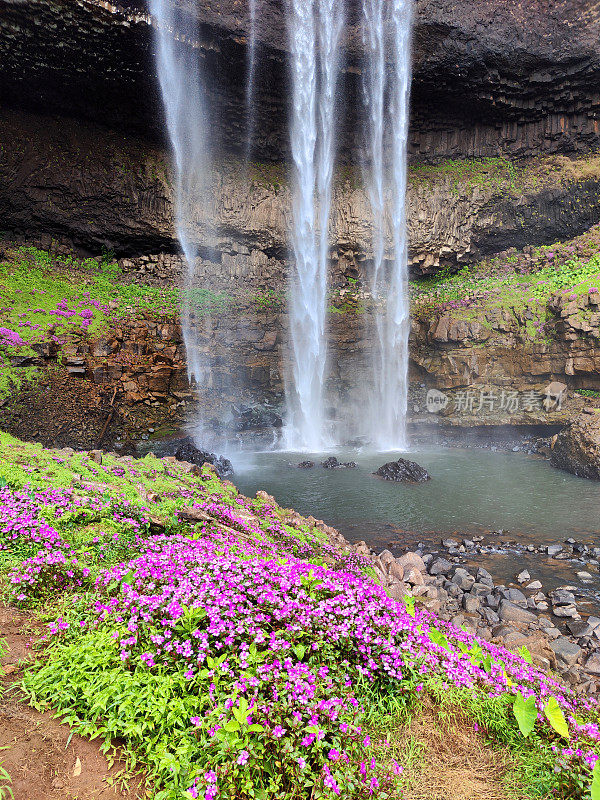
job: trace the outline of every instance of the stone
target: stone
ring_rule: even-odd
[[[515,631],[503,637],[505,646],[509,648],[523,645],[527,640],[527,636],[521,632]]]
[[[527,583],[530,579],[531,578],[530,574],[527,570],[523,570],[522,572],[518,574],[516,579],[518,583],[522,584]]]
[[[415,462],[409,461],[405,459],[398,459],[398,461],[386,463],[373,474],[387,481],[407,483],[422,483],[430,480],[430,477],[426,470],[421,467]]]
[[[560,618],[567,618],[578,619],[580,618],[575,604],[570,605],[553,606],[553,611],[554,615]]]
[[[490,587],[482,583],[474,582],[469,591],[472,595],[480,597],[486,597],[489,593]]]
[[[536,591],[543,588],[543,587],[542,583],[538,580],[534,580],[529,583],[525,588],[528,590]]]
[[[483,567],[479,567],[476,574],[476,578],[477,582],[481,583],[485,583],[493,587],[494,584],[492,575]]]
[[[420,571],[413,567],[410,567],[404,571],[404,580],[410,584],[414,586],[422,586],[424,583],[423,577]]]
[[[383,563],[388,564],[386,563],[394,561],[396,560],[390,550],[386,549],[379,554],[379,557]]]
[[[561,636],[550,643],[550,649],[554,652],[558,665],[572,666],[577,663],[583,651],[579,646],[564,636]]]
[[[404,581],[405,572],[405,568],[400,565],[396,560],[393,560],[389,562],[388,561],[387,566],[388,573],[391,577],[400,581]]]
[[[490,608],[494,610],[498,610],[500,603],[500,599],[497,595],[491,594],[486,594],[485,599],[486,605]]]
[[[584,667],[586,671],[595,675],[600,675],[600,653],[592,653],[587,659]]]
[[[452,578],[452,582],[458,586],[464,591],[469,591],[475,583],[475,578],[466,570],[462,568],[457,568]]]
[[[297,464],[297,468],[302,469],[311,469],[315,467],[315,462],[313,461],[307,460]]]
[[[591,635],[593,631],[592,627],[586,622],[580,621],[571,621],[567,622],[566,626],[571,634],[577,638]]]
[[[336,457],[330,457],[322,462],[321,466],[326,469],[355,469],[359,467],[355,462],[339,462]]]
[[[480,598],[467,594],[463,595],[462,603],[463,609],[468,613],[475,613],[479,611],[481,604]]]
[[[554,545],[550,545],[546,547],[546,551],[549,556],[553,557],[559,554],[563,551],[563,547],[561,545],[555,544]]]
[[[562,589],[558,588],[550,592],[549,596],[553,606],[567,606],[575,603],[575,595],[570,591],[566,589]]]
[[[527,607],[527,599],[523,593],[519,590],[515,588],[510,588],[507,593],[507,599],[512,603],[519,606],[523,607]]]
[[[459,544],[456,540],[452,539],[443,539],[442,541],[442,545],[446,548],[457,548]]]
[[[426,564],[424,559],[416,553],[410,552],[397,558],[396,561],[401,567],[405,568],[410,566],[418,570],[422,573],[426,573]]]
[[[593,580],[593,576],[589,572],[585,571],[580,571],[576,573],[577,578],[585,582]]]
[[[393,584],[386,589],[387,594],[393,599],[400,603],[409,593],[409,587],[401,581],[397,583]]]
[[[568,388],[566,384],[556,381],[555,381],[546,386],[543,391],[544,397],[543,405],[546,411],[560,410],[561,407]]]
[[[600,480],[600,415],[582,415],[578,417],[566,428],[560,431],[551,455],[551,463],[558,468],[568,471],[580,477],[596,480]]]
[[[501,620],[505,622],[520,623],[532,623],[537,621],[536,615],[531,612],[516,605],[505,599],[500,602],[498,613]]]
[[[220,478],[225,478],[231,476],[234,472],[232,464],[227,458],[203,451],[196,447],[192,439],[189,436],[180,443],[174,457],[179,461],[190,462],[198,466],[201,466],[207,463],[212,465]]]
[[[442,558],[437,558],[439,559],[435,559],[429,568],[429,574],[434,576],[441,575],[448,575],[452,570],[453,565],[447,560]]]
[[[484,618],[488,625],[493,626],[499,623],[500,618],[496,612],[489,608],[484,607],[481,611],[482,617]]]

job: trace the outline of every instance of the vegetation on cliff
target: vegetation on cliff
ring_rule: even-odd
[[[543,338],[546,324],[554,315],[550,304],[552,300],[575,302],[584,295],[600,297],[600,226],[595,226],[584,235],[570,241],[501,255],[483,262],[474,267],[465,267],[455,274],[446,271],[431,279],[411,283],[413,316],[418,319],[427,319],[445,312],[462,319],[481,319],[481,311],[492,310],[509,311],[519,319],[530,338]]]
[[[54,255],[34,247],[10,248],[0,266],[0,397],[19,386],[24,381],[35,377],[36,371],[30,362],[47,349],[58,351],[60,347],[84,336],[91,340],[98,336],[116,328],[125,320],[135,317],[171,322],[178,319],[182,300],[182,290],[176,287],[160,287],[127,281],[116,262],[108,254],[101,258],[80,259],[74,256]],[[190,301],[197,314],[224,307],[226,296],[203,289],[192,289]]]
[[[433,709],[459,715],[473,736],[510,753],[506,797],[586,797],[599,791],[596,764],[600,748],[597,703],[581,698],[532,666],[526,650],[519,656],[482,641],[414,606],[393,601],[373,579],[368,562],[358,558],[323,526],[280,508],[264,493],[248,500],[210,470],[150,456],[138,461],[105,455],[46,450],[0,435],[1,516],[0,551],[4,592],[11,603],[33,610],[48,622],[48,636],[22,686],[34,705],[54,707],[84,735],[102,739],[108,749],[115,738],[125,740],[132,767],[143,765],[156,800],[181,797],[234,798],[400,797],[419,770],[413,744],[401,736],[409,721]]]

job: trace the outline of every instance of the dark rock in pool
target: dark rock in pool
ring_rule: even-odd
[[[404,459],[398,459],[398,461],[386,463],[373,474],[385,480],[390,481],[412,483],[420,483],[425,482],[431,479],[427,471],[415,462]]]
[[[182,441],[175,454],[176,458],[181,461],[186,461],[201,466],[205,463],[211,464],[220,478],[225,478],[234,474],[233,466],[227,458],[220,456],[198,449],[194,444],[192,438],[188,437]]]
[[[359,466],[354,462],[347,462],[343,463],[339,462],[337,458],[332,456],[327,459],[321,463],[322,467],[326,469],[354,469]]]
[[[310,469],[314,468],[315,464],[315,462],[308,460],[306,461],[301,462],[296,466],[300,469]]]

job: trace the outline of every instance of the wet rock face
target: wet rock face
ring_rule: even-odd
[[[427,471],[415,462],[404,459],[398,459],[398,461],[386,463],[373,474],[385,480],[406,483],[422,483],[431,479]]]
[[[221,478],[225,478],[234,474],[233,466],[227,458],[203,451],[196,447],[192,439],[188,436],[178,448],[175,454],[175,458],[180,461],[184,461],[201,466],[206,463],[213,465],[217,474]]]
[[[598,100],[593,91],[600,74],[600,57],[597,46],[599,12],[596,0],[526,0],[518,4],[497,0],[415,0],[413,119],[410,146],[415,155],[475,156],[520,155],[538,150],[561,151],[593,147],[598,141]],[[162,115],[153,64],[153,36],[145,3],[140,0],[81,0],[0,0],[0,82],[4,102],[93,120],[124,130],[138,130],[162,139]],[[202,62],[219,141],[229,150],[245,147],[246,112],[244,98],[247,67],[248,4],[230,0],[208,3],[174,0],[183,17],[197,25],[197,39],[193,44]],[[289,157],[288,108],[287,34],[283,0],[262,0],[258,28],[257,157],[275,159]],[[347,32],[343,82],[348,98],[339,122],[340,152],[350,154],[357,146],[356,127],[362,112],[359,100],[362,60],[359,0],[346,1]]]
[[[577,419],[567,428],[560,433],[552,450],[551,461],[553,465],[581,477],[600,481],[600,413],[591,415],[583,415]]]
[[[158,284],[178,283],[184,270],[173,224],[173,193],[167,153],[138,137],[126,137],[97,125],[0,108],[0,212],[3,228],[47,249],[52,238],[75,245],[87,255],[111,250],[121,259],[123,271]],[[465,264],[508,247],[549,243],[579,235],[600,219],[596,198],[600,189],[600,159],[551,157],[551,163],[535,160],[530,166],[541,181],[511,190],[509,180],[496,182],[497,165],[492,165],[474,181],[460,180],[455,184],[442,165],[423,175],[418,167],[410,170],[408,191],[409,261],[414,274],[433,274],[440,268]],[[291,198],[286,164],[254,166],[249,186],[247,167],[237,160],[225,159],[215,163],[213,186],[215,231],[200,214],[194,222],[194,239],[200,244],[201,262],[196,271],[200,284],[228,292],[241,283],[284,290],[289,269],[289,225]],[[349,278],[366,281],[372,256],[372,235],[368,197],[358,181],[343,178],[342,172],[334,187],[332,228],[336,245],[332,250],[332,284],[342,284]],[[266,351],[275,347],[276,333],[270,330],[261,347]],[[446,333],[447,340],[461,335],[461,330]],[[444,340],[443,324],[434,338]],[[391,252],[394,244],[388,239],[385,248]]]

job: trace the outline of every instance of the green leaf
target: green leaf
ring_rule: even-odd
[[[527,647],[524,645],[517,651],[523,660],[529,664],[533,664],[533,660],[531,655]]]
[[[526,701],[521,693],[519,693],[513,705],[513,713],[523,736],[528,737],[534,728],[537,717],[537,711],[535,701],[535,696],[530,696]]]
[[[595,764],[592,774],[591,793],[591,800],[600,800],[600,759]]]
[[[239,723],[235,720],[229,720],[223,727],[225,731],[229,732],[233,732],[237,731],[241,728],[240,727]]]
[[[553,695],[549,700],[544,709],[544,713],[551,726],[559,735],[568,740],[570,737],[569,729],[562,710],[561,710],[555,697]]]
[[[306,652],[306,647],[302,645],[296,645],[292,648],[297,657],[299,661],[303,661],[302,660]]]
[[[131,585],[134,578],[134,574],[133,570],[130,570],[124,577],[121,582],[122,585],[126,585],[130,586]]]

